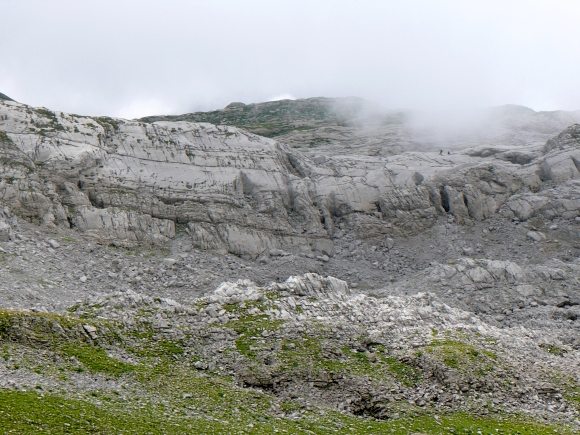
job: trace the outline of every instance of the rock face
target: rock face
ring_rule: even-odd
[[[251,134],[237,128],[182,121],[145,122],[83,117],[31,107],[11,101],[1,101],[0,106],[0,130],[2,175],[0,194],[3,204],[22,217],[48,225],[72,227],[106,241],[117,244],[140,242],[162,243],[178,237],[188,237],[193,247],[252,257],[277,249],[332,255],[337,226],[355,232],[362,238],[379,235],[415,233],[429,227],[440,217],[445,215],[459,223],[485,219],[500,210],[524,220],[538,213],[572,217],[579,214],[577,177],[580,158],[579,125],[572,126],[541,149],[532,147],[525,153],[506,155],[506,151],[472,149],[448,155],[424,152],[408,152],[387,158],[355,155],[322,156],[310,158],[273,140]],[[557,197],[557,206],[546,207],[546,197]]]
[[[549,140],[544,148],[545,155],[541,167],[542,171],[541,176],[543,180],[549,180],[558,183],[577,178],[580,172],[580,159],[578,153],[578,149],[580,142],[580,124],[575,124],[564,131],[555,138]]]
[[[331,250],[327,235],[319,221],[306,185],[293,167],[288,154],[278,143],[232,128],[223,128],[202,124],[160,122],[153,125],[100,118],[96,119],[57,114],[41,109],[35,110],[12,102],[2,106],[3,152],[7,166],[1,189],[3,200],[21,215],[47,224],[66,225],[114,241],[163,241],[174,237],[176,224],[191,234],[194,245],[204,248],[254,255],[273,247],[310,245],[319,250]]]

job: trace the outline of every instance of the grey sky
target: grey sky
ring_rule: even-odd
[[[396,1],[282,0],[133,1],[129,0],[0,0],[0,92],[26,103],[82,114],[104,114],[129,117],[219,108],[232,101],[257,102],[288,94],[297,97],[355,95],[370,98],[389,108],[452,108],[514,103],[527,105],[537,109],[580,109],[580,0],[400,0]]]

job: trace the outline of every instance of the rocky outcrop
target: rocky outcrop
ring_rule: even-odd
[[[544,149],[545,154],[542,160],[541,167],[541,176],[543,180],[549,180],[558,183],[572,179],[578,178],[580,174],[580,124],[574,124],[565,130],[556,137],[548,141]]]
[[[434,294],[422,292],[411,296],[370,297],[350,290],[347,283],[336,278],[309,274],[289,277],[288,281],[259,286],[248,280],[223,283],[214,291],[190,304],[179,303],[167,298],[154,298],[130,291],[118,292],[92,299],[69,310],[82,318],[106,319],[132,329],[147,327],[150,335],[178,342],[183,349],[174,359],[195,357],[194,369],[216,373],[229,373],[241,387],[258,388],[277,397],[323,405],[343,412],[383,419],[397,418],[401,411],[398,402],[442,413],[452,410],[490,409],[490,397],[500,405],[503,412],[518,412],[522,409],[552,418],[573,418],[574,414],[554,373],[564,371],[575,377],[578,354],[573,348],[561,342],[551,332],[539,337],[524,328],[502,329],[491,326],[471,313],[448,305]],[[489,266],[503,279],[519,279],[518,267],[506,263],[490,261]],[[528,370],[521,372],[522,363],[534,361]]]
[[[263,251],[280,245],[301,246],[327,251],[328,237],[317,219],[310,219],[314,212],[312,202],[290,162],[287,153],[275,142],[232,128],[220,128],[206,124],[174,123],[159,123],[152,125],[101,118],[84,118],[8,103],[3,108],[2,130],[6,131],[3,146],[5,166],[9,167],[0,189],[3,200],[21,215],[47,224],[68,225],[110,240],[157,241],[174,237],[176,225],[181,225],[191,235],[193,244],[201,248],[213,248],[241,254],[256,255]]]
[[[0,209],[0,240],[1,242],[5,242],[10,240],[13,238],[13,234],[12,227],[9,222],[7,218],[7,213],[4,212],[4,210]]]
[[[332,255],[337,226],[355,232],[362,238],[392,234],[415,233],[429,227],[442,215],[461,223],[489,218],[505,205],[522,220],[533,215],[537,207],[525,204],[542,204],[542,199],[527,201],[531,195],[551,195],[541,189],[565,182],[571,198],[567,203],[561,198],[558,215],[577,216],[577,163],[580,159],[576,126],[549,143],[542,152],[535,150],[529,159],[496,158],[494,153],[473,151],[446,155],[424,152],[408,152],[387,158],[356,155],[338,155],[309,158],[273,140],[255,135],[237,128],[182,121],[145,122],[83,117],[31,107],[11,101],[1,101],[0,106],[0,129],[2,177],[0,181],[0,200],[18,215],[48,225],[72,227],[110,243],[165,242],[177,237],[189,238],[193,247],[254,258],[276,249]]]
[[[562,217],[566,219],[572,219],[577,216],[580,209],[580,180],[574,179],[553,187],[544,189],[539,192],[524,192],[511,196],[501,211],[513,216],[522,221],[538,216],[548,219],[553,219],[557,217]]]
[[[409,280],[382,290],[382,294],[404,293],[412,295],[429,283],[429,290],[443,298],[451,305],[474,312],[479,316],[493,322],[499,322],[506,326],[510,326],[524,323],[537,330],[544,330],[559,333],[552,323],[553,319],[567,320],[574,331],[579,329],[576,320],[580,315],[580,298],[577,291],[580,285],[580,264],[553,259],[541,264],[519,264],[514,261],[464,257],[445,264],[435,263]],[[577,347],[580,345],[577,332],[561,332],[561,339]],[[529,232],[534,234],[546,238],[541,233]]]

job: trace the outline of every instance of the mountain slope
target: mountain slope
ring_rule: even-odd
[[[199,122],[207,122],[218,125],[229,125],[238,127],[266,137],[276,137],[295,130],[308,130],[331,125],[337,126],[351,121],[356,118],[359,114],[370,110],[371,104],[359,98],[350,98],[338,99],[318,97],[300,100],[283,100],[253,104],[231,103],[222,110],[207,112],[199,112],[173,116],[154,116],[142,118],[143,121],[152,122],[163,120]]]
[[[413,430],[440,434],[441,425],[458,430],[503,430],[507,433],[573,433],[576,394],[569,370],[577,360],[569,347],[539,346],[522,331],[499,330],[446,305],[430,294],[376,299],[353,293],[343,281],[310,274],[260,288],[247,281],[223,284],[216,291],[185,305],[166,298],[150,297],[133,292],[118,292],[71,306],[66,315],[0,310],[0,339],[4,356],[0,363],[0,388],[0,399],[0,421],[5,431],[58,430],[138,433],[213,432],[259,433],[277,431],[296,433],[408,433]],[[522,373],[521,363],[534,359],[534,365]],[[26,391],[34,382],[36,392]]]
[[[6,95],[2,93],[0,93],[0,100],[13,101],[15,101],[11,99],[11,98]]]
[[[453,150],[484,145],[525,146],[538,146],[570,125],[580,122],[580,111],[572,112],[559,111],[549,112],[537,112],[523,106],[509,105],[477,110],[421,111],[394,112],[385,110],[370,102],[359,98],[308,98],[310,99],[286,100],[254,104],[232,103],[222,110],[192,113],[174,116],[152,116],[141,119],[147,122],[164,120],[202,122],[240,127],[257,134],[270,137],[306,152],[316,154],[355,154],[388,156],[411,150]]]
[[[494,142],[446,153],[411,150],[387,157],[331,152],[321,147],[313,154],[304,154],[280,142],[233,127],[185,121],[130,121],[105,117],[82,117],[2,100],[0,108],[0,426],[9,432],[236,433],[434,433],[448,432],[571,433],[578,429],[580,240],[577,228],[580,212],[580,125],[571,125],[545,143],[518,145]],[[523,119],[534,114],[527,109],[506,107],[497,116],[530,131]],[[327,115],[293,114],[316,123],[332,122]]]

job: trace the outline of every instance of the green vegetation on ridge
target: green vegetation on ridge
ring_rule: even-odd
[[[0,100],[13,101],[15,101],[6,95],[2,93],[0,93]]]
[[[268,137],[277,137],[291,132],[314,129],[321,126],[334,125],[345,125],[354,119],[360,112],[365,110],[369,103],[359,98],[341,98],[337,99],[320,97],[300,100],[281,100],[254,104],[232,103],[222,110],[218,110],[207,112],[198,112],[175,116],[154,116],[143,118],[142,121],[151,122],[161,120],[174,120],[198,122],[206,122],[218,125],[228,125],[243,128],[253,133]]]

